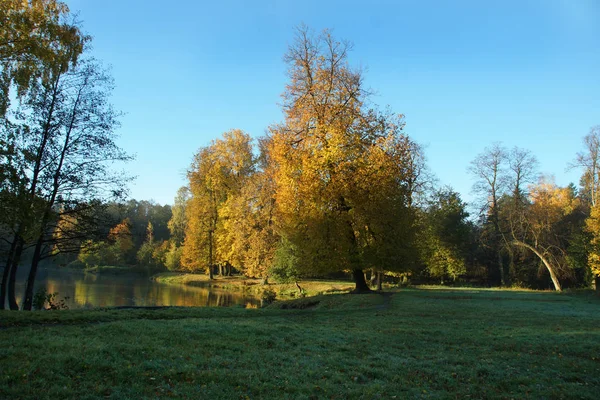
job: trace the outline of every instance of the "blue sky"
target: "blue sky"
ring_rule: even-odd
[[[336,37],[355,43],[349,62],[365,68],[366,84],[377,92],[372,101],[406,115],[406,132],[425,147],[429,166],[441,184],[451,186],[470,202],[472,179],[466,171],[469,161],[494,142],[531,149],[540,162],[540,172],[555,175],[558,185],[578,181],[579,171],[564,172],[568,163],[573,160],[591,126],[600,124],[600,0],[441,1],[383,1],[200,1],[182,0],[175,2],[147,0],[66,0],[72,11],[78,11],[85,30],[93,36],[93,55],[111,67],[117,85],[112,102],[125,113],[119,133],[121,146],[138,157],[125,168],[138,177],[131,187],[131,197],[171,204],[178,188],[186,183],[185,172],[195,152],[229,129],[239,128],[258,138],[269,125],[283,119],[278,103],[287,78],[282,57],[293,38],[293,28],[302,22],[317,30],[332,28]]]

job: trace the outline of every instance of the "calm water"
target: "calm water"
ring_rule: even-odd
[[[45,287],[49,293],[58,292],[57,299],[68,297],[66,303],[70,309],[79,308],[126,306],[191,306],[196,307],[245,305],[249,303],[253,305],[260,305],[259,299],[236,292],[225,291],[221,289],[195,287],[180,285],[167,285],[151,281],[146,277],[135,275],[124,276],[98,275],[75,271],[66,271],[55,269],[40,269],[36,281],[36,290],[40,287]],[[17,301],[21,302],[24,289],[23,278],[19,279]]]

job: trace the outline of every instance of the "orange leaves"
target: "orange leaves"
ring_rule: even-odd
[[[111,229],[108,236],[109,240],[114,241],[118,246],[122,254],[129,252],[134,246],[131,233],[131,224],[128,218],[126,218],[120,223]]]

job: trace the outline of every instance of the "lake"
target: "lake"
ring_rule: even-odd
[[[39,270],[36,281],[36,290],[41,287],[46,287],[48,293],[58,293],[57,300],[69,297],[64,301],[70,309],[100,307],[133,306],[176,306],[201,307],[247,305],[260,305],[260,299],[241,293],[212,288],[162,284],[152,281],[148,277],[134,274],[128,275],[104,275],[87,273],[80,271],[45,268]],[[17,301],[21,304],[24,288],[25,272],[19,278],[16,286],[17,294]]]

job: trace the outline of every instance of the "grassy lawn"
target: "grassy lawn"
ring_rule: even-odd
[[[0,312],[0,398],[62,399],[125,398],[255,399],[260,398],[316,399],[325,398],[468,398],[597,399],[600,392],[600,298],[587,294],[507,291],[404,289],[387,295],[328,295],[277,303],[265,309],[212,308],[38,312],[30,313]]]
[[[181,284],[195,286],[207,286],[229,290],[236,290],[245,291],[259,296],[266,289],[273,291],[280,297],[296,297],[300,294],[296,284],[279,284],[271,282],[267,285],[262,285],[262,280],[258,279],[247,278],[242,276],[215,276],[213,280],[209,280],[208,275],[203,274],[181,273],[171,273],[170,272],[157,274],[152,277],[157,282],[169,284]],[[298,282],[306,296],[313,296],[321,294],[347,292],[351,291],[354,287],[354,283],[347,281],[307,280]]]

